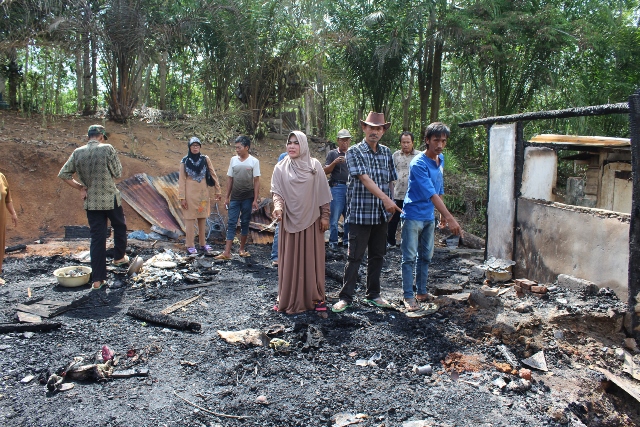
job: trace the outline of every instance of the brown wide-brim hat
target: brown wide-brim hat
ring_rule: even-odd
[[[391,125],[391,122],[385,122],[384,113],[377,113],[371,111],[365,120],[360,120],[361,124],[366,124],[372,126],[382,126],[386,132]]]

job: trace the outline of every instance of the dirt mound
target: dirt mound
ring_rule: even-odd
[[[86,142],[87,127],[101,120],[73,116],[48,118],[44,127],[41,116],[35,115],[28,118],[14,112],[0,110],[0,170],[8,179],[13,192],[14,203],[19,219],[18,229],[9,228],[6,244],[27,243],[35,240],[64,236],[64,225],[88,225],[77,190],[72,189],[57,177],[58,172],[73,150]],[[191,135],[185,135],[164,126],[136,121],[126,125],[109,122],[104,123],[109,134],[108,142],[118,150],[123,168],[122,180],[141,172],[157,177],[177,170],[179,162],[186,153],[186,142]],[[265,140],[252,146],[252,154],[259,159],[261,168],[260,193],[261,197],[269,197],[271,173],[280,153],[284,151],[283,141]],[[203,147],[203,153],[209,155],[221,181],[224,195],[227,181],[226,176],[230,158],[236,153],[232,145],[209,145]],[[150,225],[124,202],[128,230],[148,230]],[[324,158],[324,153],[318,153],[319,158]]]

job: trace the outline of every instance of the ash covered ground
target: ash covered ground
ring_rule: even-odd
[[[518,298],[512,288],[493,298],[478,292],[483,279],[473,279],[473,266],[482,262],[482,253],[437,247],[430,274],[430,292],[442,287],[442,292],[473,292],[470,300],[455,301],[445,296],[438,297],[439,312],[419,319],[409,319],[403,311],[380,310],[357,301],[349,311],[324,318],[313,312],[290,316],[273,311],[277,290],[277,270],[269,266],[270,247],[249,245],[252,256],[218,264],[204,257],[189,260],[158,281],[136,285],[121,268],[111,272],[111,286],[91,292],[88,285],[74,289],[58,287],[51,272],[60,267],[79,264],[70,257],[9,256],[5,261],[6,286],[0,287],[0,322],[16,322],[16,305],[40,298],[67,301],[90,295],[82,305],[48,320],[62,322],[62,328],[48,332],[0,334],[0,424],[8,426],[325,426],[337,425],[386,426],[631,426],[640,424],[639,404],[622,390],[605,381],[597,366],[624,377],[615,350],[623,343],[622,321],[626,306],[607,290],[593,293],[552,287],[544,300],[530,295]],[[76,387],[66,392],[51,392],[38,381],[79,357],[91,362],[106,344],[121,358],[115,369],[148,368],[149,376],[118,379],[72,381]],[[202,324],[200,332],[181,331],[141,321],[125,314],[131,306],[157,312],[178,301],[197,295],[201,298],[170,315]],[[288,353],[263,346],[232,345],[220,338],[217,330],[236,331],[249,328],[282,332],[274,336],[291,343]],[[383,296],[401,306],[400,249],[389,249],[383,272]],[[503,345],[518,361],[542,350],[550,372],[532,370],[532,381],[525,381],[518,375],[524,366],[515,366],[499,347]],[[340,287],[338,280],[346,259],[345,250],[327,251],[327,294],[336,294]],[[147,259],[163,250],[144,248],[130,240],[131,252]],[[432,365],[432,374],[423,375],[413,372],[413,366]],[[200,282],[214,285],[179,290]],[[27,383],[20,382],[29,375],[36,377]],[[137,359],[125,355],[133,349]],[[200,275],[187,280],[187,273]]]

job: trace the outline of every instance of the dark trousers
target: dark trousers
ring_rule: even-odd
[[[339,295],[340,299],[352,303],[355,294],[358,276],[358,270],[361,264],[365,252],[368,248],[368,257],[366,291],[365,299],[375,299],[380,297],[380,277],[386,252],[387,222],[374,225],[362,225],[350,223],[349,234],[349,248],[344,273],[344,283]]]
[[[396,245],[396,234],[398,225],[400,221],[400,212],[395,212],[391,220],[388,225],[387,239],[387,243],[391,245]],[[403,207],[403,200],[394,199],[396,204],[401,210]]]
[[[109,220],[114,232],[114,259],[117,260],[124,258],[127,243],[126,226],[124,212],[122,206],[117,206],[114,199],[114,209],[110,210],[87,210],[87,218],[89,223],[91,240],[90,249],[92,276],[93,282],[106,280],[106,242],[108,229],[107,226],[107,220]]]

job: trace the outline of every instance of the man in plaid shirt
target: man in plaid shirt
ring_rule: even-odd
[[[349,224],[349,244],[347,260],[345,267],[343,287],[339,295],[340,301],[333,305],[332,312],[342,312],[351,305],[355,294],[358,271],[365,252],[368,247],[368,263],[365,302],[383,308],[391,308],[390,304],[380,296],[380,277],[386,250],[387,223],[394,213],[401,210],[390,197],[389,183],[397,179],[391,151],[385,146],[378,143],[390,124],[384,120],[384,114],[370,112],[366,120],[360,120],[365,137],[362,142],[349,148],[346,158],[350,176],[347,193],[347,220]]]

